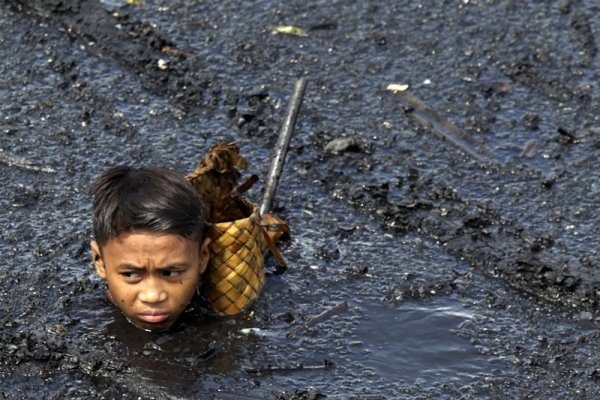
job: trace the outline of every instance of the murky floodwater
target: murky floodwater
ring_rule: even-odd
[[[446,300],[429,302],[422,306],[408,305],[392,308],[373,305],[366,307],[366,315],[355,335],[356,339],[367,338],[371,339],[365,345],[364,366],[395,381],[410,383],[434,384],[442,380],[450,382],[468,382],[477,377],[480,373],[488,370],[488,360],[483,356],[467,341],[456,335],[456,330],[463,322],[471,320],[473,316],[465,310],[461,310],[461,304]]]
[[[589,398],[597,391],[598,336],[595,309],[598,242],[597,96],[598,69],[593,32],[600,32],[597,4],[572,0],[555,4],[477,1],[382,4],[375,2],[142,2],[124,7],[119,1],[81,2],[109,22],[96,31],[43,1],[27,1],[37,12],[6,2],[0,8],[0,148],[7,157],[0,157],[0,229],[0,363],[1,395],[10,398],[52,397],[259,398],[417,398],[526,398],[537,393],[540,397]],[[197,305],[171,333],[152,334],[136,330],[103,298],[104,286],[94,275],[88,259],[90,233],[88,183],[107,166],[120,163],[167,166],[186,174],[206,148],[219,141],[237,141],[251,164],[251,172],[265,176],[271,149],[295,76],[307,75],[309,85],[278,197],[277,212],[292,226],[293,240],[282,247],[291,268],[281,275],[270,264],[268,281],[260,298],[243,315],[215,319]],[[424,128],[386,87],[390,83],[407,84],[411,92],[484,146],[498,163],[478,163]],[[198,104],[177,95],[201,80],[209,81]],[[273,25],[296,25],[308,31],[308,37],[271,34]],[[353,144],[337,154],[323,150],[339,137],[352,138]],[[349,307],[308,328],[307,321],[345,302]],[[152,52],[157,34],[183,53]],[[164,57],[172,67],[159,80],[153,57]],[[407,212],[406,228],[390,210]],[[110,41],[125,32],[122,46]],[[577,143],[571,143],[566,131],[575,133]],[[481,226],[471,237],[463,231]],[[259,186],[249,196],[260,199]]]

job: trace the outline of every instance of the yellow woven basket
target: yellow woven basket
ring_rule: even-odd
[[[199,166],[186,177],[192,184],[203,201],[204,207],[204,217],[207,223],[207,235],[211,240],[210,246],[211,256],[202,284],[203,295],[217,314],[230,315],[240,313],[260,292],[265,282],[264,263],[264,253],[268,250],[272,251],[279,265],[285,266],[285,262],[276,248],[267,232],[261,225],[261,218],[257,206],[240,195],[256,181],[256,177],[252,177],[240,186],[235,188],[240,175],[235,167],[247,168],[247,162],[239,154],[239,150],[235,144],[221,144],[214,145],[202,159]]]
[[[263,286],[265,278],[264,271],[264,259],[263,255],[266,248],[263,230],[260,225],[257,208],[256,207],[249,217],[228,222],[223,222],[209,225],[207,234],[212,240],[210,245],[211,255],[204,285],[203,294],[215,311],[229,315],[238,313],[250,302],[257,297]]]

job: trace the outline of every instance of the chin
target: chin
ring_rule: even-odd
[[[145,323],[133,323],[137,328],[142,329],[146,331],[157,332],[166,331],[170,329],[173,324],[172,323],[166,324],[151,324],[147,323],[143,322]]]
[[[147,331],[157,332],[169,330],[176,320],[166,320],[162,322],[158,323],[152,323],[141,320],[128,318],[131,323],[138,328]]]

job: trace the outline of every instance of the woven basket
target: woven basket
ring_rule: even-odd
[[[212,240],[210,245],[211,257],[205,278],[203,294],[214,310],[220,313],[229,315],[239,313],[248,304],[257,297],[265,281],[264,268],[264,254],[266,247],[263,230],[260,225],[257,207],[249,217],[233,221],[211,224],[207,233]]]
[[[285,266],[285,262],[278,251],[267,231],[261,224],[261,218],[257,205],[247,200],[240,195],[257,180],[254,176],[236,188],[240,174],[234,167],[247,168],[247,162],[239,154],[239,150],[235,144],[221,144],[214,145],[202,159],[199,166],[186,177],[192,184],[203,201],[204,207],[204,217],[207,223],[206,235],[211,238],[210,249],[211,255],[202,283],[202,293],[213,309],[219,314],[230,315],[240,313],[260,292],[265,282],[264,263],[264,252],[271,250],[278,264]]]

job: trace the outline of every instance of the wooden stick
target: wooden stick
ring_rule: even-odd
[[[305,365],[301,363],[294,366],[273,366],[269,365],[265,367],[257,368],[248,368],[244,370],[248,374],[261,374],[279,372],[289,372],[309,370],[321,370],[328,369],[334,367],[334,363],[326,359],[319,365]]]
[[[332,316],[346,311],[348,310],[348,304],[344,301],[312,318],[304,324],[304,328],[309,328],[315,325],[328,319]]]
[[[482,145],[475,140],[449,121],[443,118],[436,110],[408,92],[396,92],[397,95],[407,109],[422,125],[428,128],[439,138],[453,145],[461,151],[479,161],[484,162],[497,162]]]
[[[287,338],[293,338],[304,331],[328,319],[337,314],[339,314],[347,311],[349,307],[347,302],[343,301],[327,310],[312,318],[286,335]]]
[[[579,143],[579,138],[574,134],[570,131],[562,127],[558,127],[558,133],[566,137],[569,142],[575,144]]]
[[[6,153],[0,148],[0,162],[8,165],[9,166],[14,166],[25,170],[46,172],[51,173],[57,172],[52,168],[47,166],[39,165],[28,159]]]
[[[278,139],[268,175],[265,191],[262,203],[260,207],[260,213],[264,214],[270,211],[274,200],[279,180],[289,145],[306,87],[306,79],[300,78],[296,83],[289,103],[283,125],[280,130]]]

